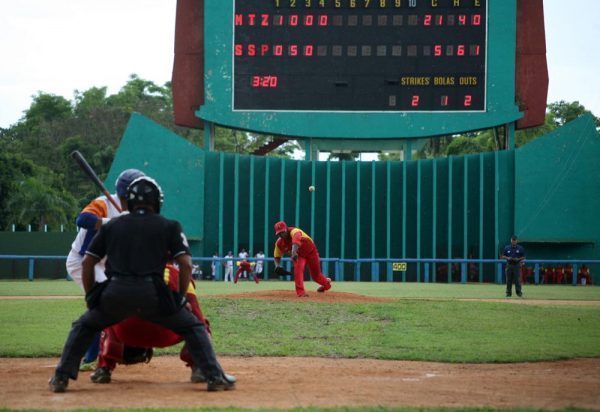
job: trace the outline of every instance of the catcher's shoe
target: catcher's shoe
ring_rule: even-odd
[[[65,392],[67,387],[68,387],[68,380],[69,380],[67,376],[57,373],[48,381],[50,391],[56,393],[61,393]]]
[[[328,284],[320,286],[317,290],[317,291],[322,293],[323,292],[327,291],[327,290],[331,289],[331,279],[326,277],[327,283]]]
[[[111,382],[111,373],[112,373],[110,369],[106,367],[100,367],[102,368],[97,368],[90,376],[90,378],[93,383],[103,384],[107,384]]]
[[[231,390],[235,389],[235,385],[236,379],[233,375],[228,375],[230,374],[223,373],[220,377],[208,380],[207,387],[207,391],[224,391]]]
[[[199,368],[193,368],[192,370],[191,377],[190,379],[192,383],[203,383],[207,382],[207,379]]]

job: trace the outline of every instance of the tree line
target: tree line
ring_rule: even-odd
[[[45,226],[56,231],[61,225],[68,230],[75,229],[74,218],[84,205],[98,195],[98,190],[80,171],[69,155],[74,150],[79,150],[102,179],[106,177],[131,113],[138,112],[169,129],[198,146],[203,147],[203,130],[179,127],[172,122],[173,103],[170,81],[161,86],[132,74],[127,82],[117,93],[109,95],[106,87],[93,87],[84,91],[75,90],[73,100],[39,91],[20,120],[6,129],[0,127],[0,230],[9,230],[13,224],[20,230],[30,226],[41,231]],[[487,131],[432,139],[418,154],[417,159],[498,150],[498,141],[493,131]],[[579,103],[556,102],[549,105],[544,126],[517,132],[517,147],[587,112]],[[251,153],[274,137],[270,136],[217,127],[215,131],[215,151]],[[289,158],[301,147],[294,141],[290,141],[268,155]],[[393,153],[383,153],[378,157],[382,160],[394,160],[397,155]],[[350,154],[349,159],[357,158],[359,154]],[[596,117],[596,124],[600,127],[600,122]]]

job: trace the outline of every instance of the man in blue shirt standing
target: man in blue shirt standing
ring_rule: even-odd
[[[521,262],[525,259],[525,251],[523,247],[517,243],[517,236],[513,235],[510,240],[510,244],[505,246],[501,257],[507,261],[505,272],[506,276],[506,297],[512,297],[512,284],[514,283],[517,296],[522,297],[522,292],[521,288],[520,275]]]

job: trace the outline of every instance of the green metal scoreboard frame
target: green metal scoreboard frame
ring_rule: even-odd
[[[518,20],[531,31],[531,11],[523,19],[521,0],[201,0],[195,13],[190,13],[189,1],[179,0],[173,85],[176,123],[191,126],[207,122],[238,129],[285,136],[325,139],[407,139],[450,134],[514,123],[527,114],[527,95],[535,94],[526,78],[522,79],[523,97],[518,95],[518,60],[520,55],[539,54],[540,45],[544,51],[541,91],[531,102],[544,100],[545,44],[517,42]],[[190,36],[194,25],[200,30]],[[537,120],[523,126],[536,125]],[[520,35],[530,39],[530,33]],[[190,108],[195,118],[190,120]]]

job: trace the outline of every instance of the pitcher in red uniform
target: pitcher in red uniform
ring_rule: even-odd
[[[298,297],[307,297],[304,287],[304,269],[306,264],[308,264],[309,272],[312,279],[320,285],[317,292],[324,292],[331,288],[331,279],[323,275],[321,271],[319,253],[312,239],[304,232],[300,229],[295,227],[289,227],[283,220],[274,224],[275,234],[278,239],[275,243],[274,254],[274,260],[276,268],[280,266],[282,256],[289,253],[294,264],[294,275],[296,292]]]

